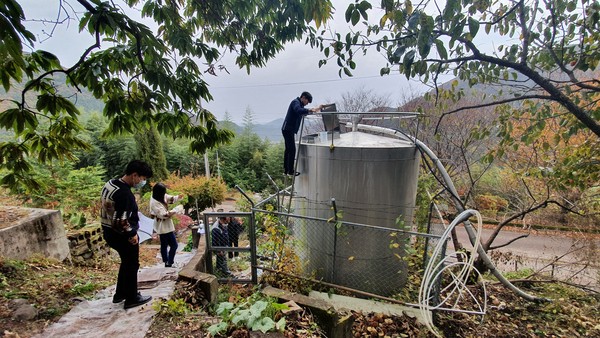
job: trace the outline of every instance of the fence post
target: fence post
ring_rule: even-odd
[[[338,220],[337,215],[337,207],[335,202],[335,198],[331,198],[332,208],[333,206],[334,218],[334,238],[333,249],[332,270],[332,280],[331,278],[332,283],[336,283],[336,267],[337,245],[337,230],[338,232],[337,223]]]

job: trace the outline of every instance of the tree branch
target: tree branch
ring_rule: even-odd
[[[511,216],[499,223],[487,240],[482,246],[487,252],[491,246],[491,245],[496,238],[503,227],[504,227],[514,220],[522,217],[536,210],[547,207],[549,204],[553,204],[557,205],[567,211],[577,215],[581,216],[582,214],[554,200],[548,200],[548,199],[538,204],[530,206],[530,207],[515,214]]]
[[[515,283],[560,283],[571,286],[579,288],[588,292],[597,293],[595,294],[600,294],[600,292],[594,289],[587,287],[587,286],[569,282],[554,279],[546,280],[535,280],[524,278],[526,279],[522,279],[510,280],[510,282]],[[499,282],[494,282],[494,284],[502,284]]]
[[[463,44],[471,50],[473,54],[469,59],[477,60],[497,65],[505,68],[509,68],[517,71],[530,79],[548,93],[552,99],[564,107],[572,114],[583,124],[600,138],[600,124],[587,112],[573,102],[568,96],[555,86],[547,79],[529,67],[525,64],[512,62],[508,60],[495,57],[482,53],[473,42],[463,37],[457,37],[456,40]],[[436,30],[436,34],[453,37],[452,33],[442,30]]]
[[[99,23],[97,21],[96,25],[95,38],[95,43],[87,48],[76,63],[68,69],[65,70],[61,69],[55,69],[44,73],[39,76],[26,85],[22,91],[20,108],[22,109],[25,104],[25,94],[35,85],[39,84],[43,78],[44,78],[55,73],[63,73],[70,77],[70,74],[84,62],[86,58],[91,52],[93,50],[100,47],[100,35],[98,31],[98,27]],[[73,85],[79,93],[81,90],[75,81],[73,81]]]
[[[517,2],[514,6],[507,11],[501,16],[496,19],[496,20],[488,22],[482,22],[482,24],[486,24],[495,25],[507,17],[518,8],[520,2]]]
[[[526,65],[528,56],[531,32],[527,27],[527,23],[525,15],[524,1],[520,0],[517,5],[519,9],[518,18],[519,16],[519,24],[521,28],[521,33],[523,37],[522,42],[521,60],[521,64]]]
[[[88,1],[84,0],[77,0],[87,11],[93,14],[96,14],[97,12],[96,8],[91,4]]]
[[[525,235],[521,235],[514,238],[505,243],[495,246],[491,246],[487,249],[490,250],[495,250],[500,248],[505,247],[520,239],[525,238],[526,238],[530,235],[528,234],[523,234]]]
[[[442,120],[445,116],[459,112],[465,110],[481,108],[499,105],[508,103],[530,99],[553,100],[555,99],[550,96],[540,95],[528,95],[520,97],[500,100],[488,103],[484,103],[470,106],[465,106],[443,113],[438,120],[433,134],[437,134]]]

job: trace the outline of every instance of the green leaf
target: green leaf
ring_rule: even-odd
[[[285,331],[286,323],[286,319],[287,318],[283,317],[275,324],[277,330],[281,332],[283,332]]]
[[[448,54],[444,44],[442,40],[436,39],[435,42],[436,48],[441,59],[445,60],[448,58]]]
[[[353,4],[349,4],[345,12],[345,18],[346,22],[350,22],[352,17],[355,10],[355,5]]]
[[[410,75],[411,67],[414,60],[414,58],[416,54],[415,50],[412,50],[407,53],[406,53],[404,58],[403,59],[403,65],[405,70],[404,72],[407,77],[407,79]]]
[[[216,336],[219,334],[223,333],[227,330],[228,324],[225,322],[221,322],[217,324],[214,324],[208,327],[207,330],[212,336]]]
[[[472,38],[474,38],[476,35],[479,29],[480,24],[479,21],[478,21],[472,17],[469,17],[468,20],[469,31]]]
[[[452,20],[456,14],[457,10],[460,6],[460,0],[446,0],[446,5],[443,12],[443,18],[446,20]]]
[[[426,58],[430,51],[432,44],[433,39],[432,37],[433,25],[433,21],[431,17],[427,16],[421,16],[421,22],[420,29],[418,35],[417,44],[419,52],[421,58]]]
[[[271,318],[267,317],[264,317],[254,322],[251,328],[254,331],[260,331],[264,333],[265,333],[272,330],[276,328],[276,324]]]
[[[358,8],[362,17],[364,20],[368,20],[368,15],[367,10],[371,9],[372,7],[372,6],[368,1],[364,0],[358,5]]]
[[[354,11],[352,14],[351,18],[351,22],[354,27],[360,20],[360,12],[358,11]]]

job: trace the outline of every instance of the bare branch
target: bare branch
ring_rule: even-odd
[[[487,249],[490,250],[495,250],[500,248],[505,247],[520,239],[525,238],[526,238],[530,235],[529,234],[525,234],[516,237],[505,243],[495,246],[491,246]]]
[[[444,117],[451,114],[466,110],[473,109],[481,108],[500,105],[508,103],[530,99],[553,100],[555,99],[551,96],[539,95],[528,95],[526,96],[522,96],[514,98],[505,99],[492,102],[462,107],[443,113],[438,120],[434,133],[438,134],[437,133],[441,122]]]
[[[501,16],[496,19],[496,20],[488,22],[482,22],[482,24],[486,24],[495,25],[499,23],[499,22],[503,20],[507,17],[519,7],[520,1],[513,6],[513,7],[507,11]]]
[[[491,245],[498,235],[501,229],[513,221],[522,217],[536,210],[547,207],[550,204],[554,204],[559,206],[565,210],[574,214],[582,216],[582,214],[554,200],[548,199],[538,204],[530,206],[530,207],[515,214],[507,218],[499,223],[487,240],[482,246],[487,252]]]
[[[554,279],[546,280],[536,280],[530,279],[524,278],[526,279],[522,279],[510,280],[511,283],[560,283],[571,286],[579,288],[588,292],[592,292],[598,294],[600,294],[600,292],[592,288],[587,287],[587,286],[569,282]],[[499,282],[494,282],[494,284],[502,284]]]

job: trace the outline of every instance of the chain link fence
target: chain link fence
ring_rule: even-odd
[[[433,234],[347,222],[339,220],[308,217],[262,209],[252,209],[256,219],[257,237],[257,269],[298,277],[304,280],[334,286],[368,296],[377,296],[383,298],[391,298],[407,303],[416,304],[425,265],[433,258],[429,256],[438,243],[444,226],[432,226]]]

